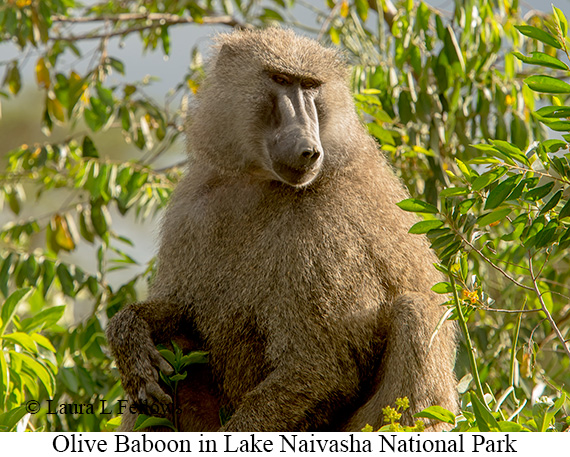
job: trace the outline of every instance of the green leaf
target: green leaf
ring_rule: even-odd
[[[503,219],[510,213],[512,209],[510,208],[504,208],[498,209],[484,215],[480,216],[477,220],[477,224],[482,227],[485,226],[490,225]]]
[[[534,75],[525,79],[524,82],[533,90],[538,92],[556,94],[570,94],[570,84],[556,78],[550,76],[544,75]]]
[[[555,220],[551,221],[535,236],[534,247],[538,249],[544,247],[550,243],[554,239],[558,225]]]
[[[522,175],[514,175],[499,183],[496,187],[490,191],[485,203],[484,209],[489,210],[493,209],[500,205],[511,193],[520,181],[522,179]]]
[[[456,158],[455,159],[456,163],[458,167],[464,176],[470,181],[474,179],[478,176],[476,172],[468,167],[465,163],[460,160]],[[479,144],[475,147],[480,146]]]
[[[10,68],[7,72],[6,77],[4,81],[4,84],[8,83],[8,87],[11,93],[14,95],[18,94],[21,88],[21,79],[20,72],[18,66],[17,61],[13,61],[13,62]]]
[[[549,427],[557,412],[561,409],[564,404],[566,397],[563,392],[561,396],[553,405],[552,403],[539,401],[533,407],[533,417],[536,421],[538,432],[545,432]]]
[[[567,148],[567,144],[565,141],[554,139],[550,139],[552,140],[546,140],[542,142],[539,146],[539,148],[541,148],[547,153],[557,152],[558,151],[563,148]]]
[[[9,253],[3,261],[2,266],[0,269],[0,290],[5,298],[7,297],[9,292],[8,285],[8,281],[10,276],[10,272],[12,264],[12,260],[14,257],[14,253]]]
[[[568,23],[566,18],[562,11],[558,8],[553,5],[552,4],[553,13],[554,17],[563,37],[567,36],[568,27]]]
[[[49,396],[53,396],[53,385],[52,378],[49,373],[46,367],[31,357],[26,354],[18,353],[14,351],[9,351],[10,356],[18,360],[32,373],[38,378],[44,386]]]
[[[88,127],[93,131],[97,131],[102,127],[103,123],[104,120],[97,114],[92,110],[85,107],[84,112],[84,119]]]
[[[414,414],[414,417],[421,418],[435,419],[436,420],[454,425],[456,419],[454,414],[446,409],[438,405],[434,405],[427,408],[418,413]]]
[[[569,199],[561,210],[558,217],[561,219],[568,217],[570,217],[570,201]]]
[[[462,242],[460,241],[456,241],[445,248],[445,250],[439,254],[440,260],[445,263],[445,262],[449,261],[450,258],[458,253],[462,246]]]
[[[27,409],[25,405],[23,405],[10,410],[1,414],[0,415],[0,430],[5,431],[12,431],[16,426],[21,419],[28,413]]]
[[[280,15],[277,11],[267,8],[263,8],[263,14],[259,17],[268,20],[272,20],[282,22],[284,22],[284,19],[281,14]]]
[[[562,391],[561,395],[556,401],[553,406],[545,416],[546,421],[551,422],[554,418],[554,417],[558,411],[562,408],[566,400],[566,394]]]
[[[445,294],[452,293],[453,291],[453,287],[451,283],[449,282],[440,282],[432,286],[431,290],[438,294]]]
[[[539,214],[539,215],[544,214],[552,209],[557,205],[560,200],[564,191],[560,190],[556,192],[546,205],[542,208]]]
[[[473,206],[477,201],[477,199],[473,198],[469,199],[467,199],[459,203],[458,207],[459,209],[461,214],[466,214]]]
[[[50,86],[50,74],[48,69],[46,66],[45,59],[42,57],[40,57],[37,62],[35,67],[36,79],[38,86],[47,90]]]
[[[551,68],[564,70],[568,70],[569,68],[565,63],[556,58],[544,53],[540,52],[533,52],[531,57],[525,56],[519,52],[513,52],[512,54],[520,60],[528,64],[533,64]]]
[[[186,379],[188,373],[186,372],[182,373],[178,373],[173,375],[169,377],[170,381],[177,382]]]
[[[523,25],[515,25],[515,28],[524,35],[542,42],[558,49],[562,48],[561,44],[556,37],[553,36],[543,30],[533,26]]]
[[[93,142],[89,136],[85,136],[83,140],[82,147],[82,153],[83,157],[87,157],[98,158],[99,156],[98,152]]]
[[[209,353],[206,351],[193,351],[186,355],[181,358],[181,367],[184,367],[188,365],[195,364],[205,364],[209,363]]]
[[[110,214],[106,206],[99,203],[92,205],[91,212],[91,221],[96,233],[102,238],[105,239],[108,237],[108,228],[110,224],[111,219]]]
[[[114,58],[110,57],[107,63],[113,68],[119,72],[120,74],[124,76],[125,72],[124,63]]]
[[[541,199],[547,195],[551,191],[555,184],[554,181],[552,181],[540,187],[532,189],[525,194],[525,199],[533,201],[537,201]]]
[[[85,209],[79,213],[79,225],[80,233],[83,238],[90,243],[93,243],[95,238],[94,239],[93,227],[91,223],[90,213],[90,209]]]
[[[164,359],[173,366],[175,366],[176,360],[176,358],[173,352],[167,349],[163,349],[159,350],[159,352]]]
[[[97,83],[96,87],[97,93],[101,101],[107,106],[112,108],[115,104],[115,101],[113,97],[113,92],[109,89],[104,87],[99,83]]]
[[[570,121],[565,120],[561,120],[550,122],[545,122],[545,120],[540,120],[544,123],[551,129],[555,131],[564,132],[566,132],[570,131]]]
[[[75,297],[75,290],[74,281],[72,276],[67,266],[61,263],[56,268],[57,275],[60,281],[62,288],[64,294],[70,297]]]
[[[499,421],[498,424],[500,431],[509,433],[516,432],[520,432],[526,430],[523,426],[519,424],[514,422],[504,421]]]
[[[170,428],[174,431],[177,431],[173,423],[169,420],[165,418],[153,417],[149,417],[145,415],[140,414],[136,421],[135,426],[133,431],[139,431],[144,429],[148,427],[161,426],[165,426]]]
[[[358,16],[364,21],[366,21],[368,14],[369,5],[367,0],[355,0],[355,4]]]
[[[45,259],[42,265],[43,269],[42,280],[42,291],[44,298],[51,285],[55,276],[55,262]]]
[[[451,188],[447,188],[441,191],[440,194],[441,197],[450,197],[455,196],[466,195],[470,193],[469,189],[465,187],[453,187]]]
[[[499,431],[500,429],[499,425],[496,420],[492,414],[488,409],[480,400],[475,394],[471,393],[470,397],[472,404],[474,413],[477,421],[477,425],[480,431],[485,432],[495,431]]]
[[[42,335],[37,333],[32,333],[31,337],[38,345],[56,354],[56,350],[52,344],[46,337]]]
[[[435,250],[438,250],[443,248],[447,246],[452,242],[455,240],[455,235],[454,233],[450,233],[445,235],[437,237],[432,243],[431,248]],[[431,233],[429,234],[433,236],[433,232],[429,232]]]
[[[377,122],[371,122],[367,124],[370,134],[379,139],[382,144],[386,144],[395,145],[394,139],[390,132],[376,123]]]
[[[439,212],[437,208],[430,204],[423,201],[417,199],[409,198],[397,203],[398,206],[405,211],[411,212],[428,213],[433,213],[435,214]]]
[[[37,353],[37,347],[35,342],[28,334],[21,332],[15,332],[13,333],[7,334],[0,337],[1,338],[9,341],[16,344],[29,351],[35,354]]]
[[[475,179],[472,185],[473,190],[478,191],[486,187],[496,181],[506,173],[508,169],[505,167],[497,167],[487,172],[480,176]]]
[[[4,334],[6,328],[11,321],[14,315],[17,305],[30,294],[32,288],[24,288],[15,291],[8,297],[2,306],[0,314],[1,321],[0,328],[0,335]]]
[[[545,106],[535,111],[535,115],[536,114],[542,117],[553,117],[551,118],[570,117],[570,106]],[[546,140],[544,143],[547,141],[562,141],[560,140]]]
[[[439,220],[426,220],[424,221],[420,221],[415,224],[410,228],[409,233],[414,234],[421,234],[426,233],[430,230],[438,228],[442,226],[443,222]]]
[[[507,156],[515,159],[520,162],[525,164],[530,165],[528,160],[524,154],[519,148],[512,144],[506,141],[500,140],[490,140],[494,147]]]
[[[45,328],[49,328],[59,321],[63,315],[66,308],[65,304],[60,306],[54,306],[43,310],[32,317],[26,319],[22,321],[22,330],[29,333],[32,331],[37,331],[41,330]]]

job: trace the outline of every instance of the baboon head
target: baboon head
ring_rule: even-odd
[[[217,37],[218,51],[211,64],[208,76],[198,94],[198,106],[191,115],[189,137],[192,152],[227,171],[244,171],[257,178],[281,182],[294,187],[308,186],[319,174],[328,155],[324,134],[339,93],[348,94],[346,87],[346,66],[337,52],[323,47],[312,40],[297,36],[291,31],[274,28],[264,32],[244,31]],[[353,104],[342,103],[344,108]]]

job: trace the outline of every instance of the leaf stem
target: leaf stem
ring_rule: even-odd
[[[450,272],[449,276],[452,287],[454,301],[458,316],[458,320],[468,348],[468,356],[472,372],[476,385],[477,394],[480,398],[483,404],[486,404],[484,398],[484,394],[475,358],[475,349],[472,343],[465,319],[461,307],[456,287],[455,279]]]

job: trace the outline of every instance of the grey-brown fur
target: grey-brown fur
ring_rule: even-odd
[[[146,302],[126,306],[109,324],[108,339],[130,398],[169,401],[156,382],[156,367],[169,369],[153,347],[182,334],[196,347],[209,351],[211,372],[191,376],[179,401],[183,408],[183,428],[190,430],[216,430],[215,415],[220,405],[234,413],[222,430],[249,431],[358,430],[368,423],[378,428],[382,423],[382,408],[407,395],[412,407],[402,420],[410,422],[411,414],[435,403],[455,411],[457,400],[453,370],[455,342],[453,326],[445,323],[429,348],[430,339],[444,310],[430,287],[441,279],[432,264],[436,260],[424,237],[407,234],[416,217],[395,206],[408,195],[356,115],[347,81],[347,68],[336,52],[286,30],[236,32],[218,37],[218,48],[189,124],[189,169],[175,192],[163,221],[158,273]],[[280,102],[292,100],[287,92],[273,100],[271,94],[294,89],[301,96],[300,108],[291,108],[291,125],[298,121],[297,109],[311,122],[311,106],[318,112],[318,127],[307,127],[307,138],[317,130],[322,163],[303,165],[298,184],[285,183],[275,172],[275,158],[266,146],[280,141],[283,119]],[[294,85],[307,80],[321,83],[317,90],[296,90]],[[278,146],[286,152],[299,137],[294,135]],[[292,75],[291,82],[270,76],[276,74]],[[268,127],[265,120],[275,118],[276,127]],[[200,410],[207,418],[197,417]]]

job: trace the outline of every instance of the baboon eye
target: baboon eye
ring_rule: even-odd
[[[280,74],[275,74],[271,77],[273,81],[280,85],[287,85],[291,84],[291,80],[287,76]]]
[[[303,79],[301,82],[301,87],[304,89],[314,89],[320,86],[320,84],[318,81],[311,79]]]

